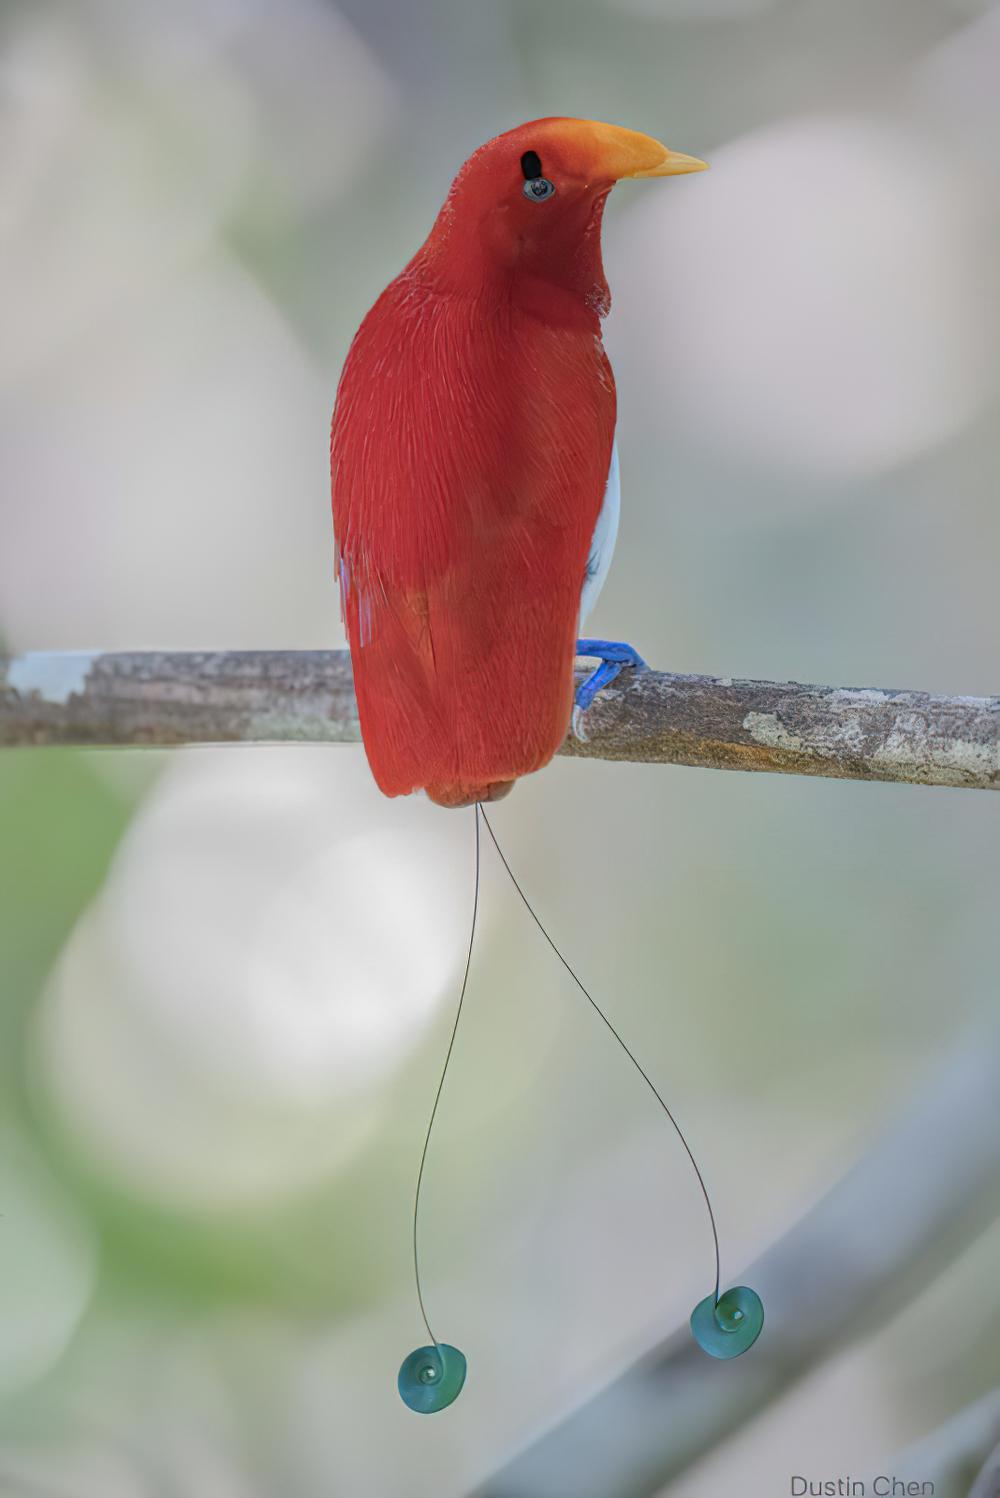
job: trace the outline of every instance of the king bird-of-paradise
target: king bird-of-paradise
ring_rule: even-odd
[[[424,1308],[417,1248],[417,1217],[427,1148],[466,991],[478,901],[481,818],[529,911],[585,996],[629,1056],[673,1124],[694,1166],[709,1214],[715,1248],[715,1288],[691,1316],[694,1336],[714,1357],[734,1357],[754,1342],[764,1316],[756,1293],[740,1285],[720,1296],[718,1233],[704,1181],[683,1135],[657,1089],[549,937],[511,872],[483,808],[553,758],[571,722],[624,666],[644,665],[630,645],[577,637],[608,572],[618,527],[619,503],[615,383],[600,331],[611,302],[601,255],[601,223],[608,194],[621,179],[666,177],[702,171],[706,163],[629,129],[590,120],[549,117],[515,128],[481,146],[461,168],[424,244],[371,308],[352,342],[338,388],[331,437],[332,496],[338,572],[364,745],[375,781],[389,797],[422,790],[439,806],[476,808],[476,901],[461,998],[421,1157],[413,1216],[413,1258],[420,1312],[431,1341],[405,1359],[397,1384],[405,1403],[422,1413],[446,1408],[462,1389],[467,1364],[458,1349],[434,1337]],[[578,690],[574,715],[574,658],[579,652],[600,663]]]
[[[445,807],[494,800],[553,757],[570,724],[577,631],[604,581],[617,532],[619,493],[615,450],[616,394],[600,326],[611,302],[602,264],[600,229],[605,203],[616,180],[699,172],[706,164],[634,131],[592,121],[551,118],[521,126],[485,144],[463,165],[424,245],[372,307],[355,337],[341,376],[332,429],[332,490],[340,582],[364,743],[375,781],[390,796],[420,790]],[[611,646],[601,684],[634,653]]]

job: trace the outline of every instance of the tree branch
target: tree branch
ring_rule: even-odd
[[[933,1483],[934,1498],[1000,1498],[1000,1419],[1000,1387],[988,1392],[903,1452],[897,1454],[880,1468],[904,1482],[920,1484]],[[874,1472],[866,1490],[873,1492]]]
[[[1000,788],[1000,698],[951,697],[919,692],[851,689],[628,671],[598,697],[586,716],[586,742],[568,738],[560,752],[579,757],[990,789]],[[360,733],[347,652],[222,652],[44,653],[0,658],[0,746],[51,745],[127,746],[254,742],[356,742]]]
[[[975,1483],[969,1493],[967,1498],[1000,1498],[1000,1443],[994,1449],[979,1473]],[[1000,1427],[1000,1418],[994,1424]]]
[[[895,1122],[829,1194],[743,1274],[728,1274],[726,1282],[750,1284],[761,1293],[767,1311],[763,1334],[753,1350],[737,1364],[720,1365],[699,1351],[686,1327],[564,1415],[475,1491],[481,1498],[648,1498],[739,1429],[818,1363],[873,1332],[917,1298],[954,1255],[993,1218],[1000,1203],[1000,1033],[994,1029],[975,1036],[924,1085],[909,1112]],[[993,1441],[998,1406],[987,1400],[962,1432],[977,1449],[974,1470]]]

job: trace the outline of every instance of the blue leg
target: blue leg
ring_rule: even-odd
[[[584,739],[583,716],[598,693],[615,679],[624,667],[636,669],[646,669],[646,663],[633,647],[625,643],[587,638],[577,640],[576,647],[577,656],[596,658],[600,663],[577,690],[573,715],[573,733],[577,738]]]

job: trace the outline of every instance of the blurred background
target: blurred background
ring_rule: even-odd
[[[606,217],[606,265],[615,301],[605,336],[619,382],[624,514],[616,561],[591,626],[669,670],[984,694],[996,692],[1000,539],[1000,4],[958,0],[5,0],[0,10],[0,633],[8,650],[340,646],[328,503],[327,430],[338,371],[360,316],[425,235],[457,166],[481,140],[524,119],[557,112],[625,122],[712,162],[709,175],[619,188]],[[466,1349],[472,1373],[461,1402],[435,1422],[418,1420],[396,1398],[397,1363],[422,1338],[409,1262],[411,1188],[461,975],[471,898],[472,815],[379,798],[358,747],[152,753],[5,752],[0,778],[0,1492],[54,1498],[459,1498],[684,1322],[713,1279],[703,1207],[677,1142],[485,857],[480,931],[467,1007],[433,1142],[423,1205],[424,1287],[435,1330]],[[493,824],[538,910],[676,1107],[716,1199],[728,1283],[785,1234],[937,1084],[996,1043],[1000,861],[991,799],[952,791],[559,760],[496,809]],[[977,1191],[968,1212],[920,1247],[920,1272],[764,1405],[668,1475],[609,1479],[607,1495],[784,1495],[792,1475],[866,1477],[1000,1385],[996,1193]],[[822,1274],[874,1258],[902,1232],[891,1174],[878,1213],[839,1219]],[[944,1120],[935,1152],[905,1162],[929,1197],[969,1154]],[[750,1358],[719,1374],[723,1406]],[[558,1494],[579,1493],[569,1452]]]

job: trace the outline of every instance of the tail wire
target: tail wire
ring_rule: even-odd
[[[458,1003],[445,1058],[425,1134],[416,1183],[413,1214],[413,1259],[416,1290],[421,1316],[430,1340],[436,1348],[440,1346],[428,1319],[422,1291],[419,1262],[418,1229],[421,1192],[431,1137],[457,1035],[467,991],[478,915],[481,866],[481,822],[485,826],[498,856],[518,896],[547,943],[575,984],[637,1071],[670,1122],[692,1166],[707,1210],[714,1248],[715,1270],[714,1301],[718,1304],[721,1281],[721,1262],[719,1238],[715,1216],[707,1186],[690,1145],[676,1118],[650,1077],[604,1011],[585,986],[549,933],[521,887],[500,845],[482,805],[475,803],[475,865],[473,909],[467,955]]]
[[[440,1345],[431,1328],[425,1308],[420,1277],[418,1242],[418,1224],[421,1190],[431,1136],[458,1030],[467,990],[475,936],[479,901],[481,856],[480,821],[481,808],[477,802],[475,809],[475,865],[473,910],[467,956],[458,1004],[447,1050],[425,1135],[415,1190],[413,1217],[413,1259],[416,1290],[421,1316],[430,1340],[436,1348]]]
[[[480,807],[480,813],[490,838],[515,890],[535,924],[566,971],[638,1072],[666,1115],[687,1155],[694,1171],[707,1209],[714,1247],[715,1267],[715,1304],[719,1300],[721,1276],[720,1248],[716,1220],[706,1183],[690,1146],[673,1113],[647,1073],[601,1007],[587,989],[551,936],[526,896],[503,852],[484,810]]]

